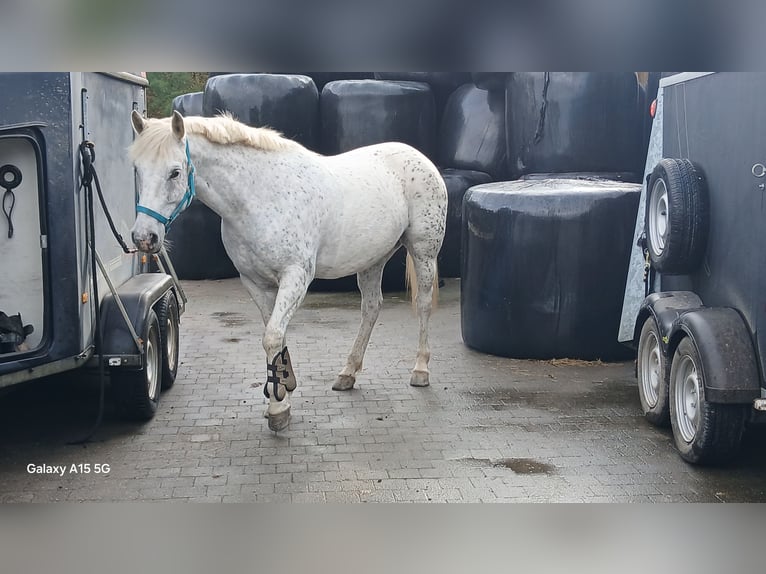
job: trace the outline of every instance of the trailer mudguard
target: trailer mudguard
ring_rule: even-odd
[[[145,273],[136,275],[117,288],[118,294],[139,337],[144,338],[146,330],[146,319],[150,309],[173,287],[172,277],[163,273]],[[117,305],[113,294],[109,292],[103,297],[101,310],[102,318],[103,356],[136,356],[140,354],[122,315]]]
[[[689,291],[672,291],[666,292],[653,293],[646,297],[641,306],[635,326],[634,341],[637,346],[639,336],[644,323],[649,316],[653,316],[658,326],[661,337],[660,343],[664,354],[668,356],[668,346],[673,326],[681,315],[691,310],[702,308],[703,304],[698,295]]]
[[[692,339],[700,355],[706,399],[712,403],[750,403],[760,396],[760,378],[753,343],[743,319],[738,312],[730,308],[700,308],[680,315],[672,327],[670,334],[670,352],[674,353],[678,343],[685,335]]]

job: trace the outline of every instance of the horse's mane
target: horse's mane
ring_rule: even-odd
[[[202,117],[192,116],[184,118],[185,133],[201,135],[211,142],[221,144],[239,144],[265,151],[273,151],[301,145],[283,136],[278,131],[265,127],[251,127],[234,119],[229,112],[213,117]],[[171,129],[171,118],[145,119],[145,128],[128,149],[133,160],[150,153],[153,157],[169,155],[176,142]]]

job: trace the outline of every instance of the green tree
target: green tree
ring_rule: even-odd
[[[208,78],[208,72],[148,72],[147,77],[149,84],[147,91],[147,117],[168,117],[172,111],[172,101],[176,96],[188,93],[202,91]]]

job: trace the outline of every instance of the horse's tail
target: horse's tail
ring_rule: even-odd
[[[406,274],[405,276],[406,286],[411,295],[411,300],[413,307],[416,307],[416,299],[418,292],[418,287],[417,276],[415,270],[414,262],[409,252],[408,251],[406,258]],[[438,304],[439,283],[438,266],[434,275],[432,302],[432,308],[436,308]]]

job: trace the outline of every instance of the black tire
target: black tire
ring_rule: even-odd
[[[675,444],[682,458],[692,464],[712,464],[728,461],[736,455],[742,439],[747,411],[746,405],[709,403],[705,397],[704,382],[699,351],[691,338],[687,337],[680,342],[672,360],[669,393],[671,422]]]
[[[691,161],[684,159],[663,159],[656,165],[649,182],[647,198],[645,230],[652,264],[659,272],[669,274],[685,274],[693,272],[700,266],[706,250],[709,219],[709,200],[705,181],[701,171],[697,169]]]
[[[112,387],[116,405],[118,412],[122,418],[130,420],[150,420],[156,412],[160,396],[162,364],[162,352],[160,344],[160,326],[158,318],[154,311],[150,310],[147,318],[146,329],[144,336],[143,368],[139,370],[123,370],[119,369],[112,371],[111,376]]]
[[[651,316],[645,320],[639,338],[637,356],[637,374],[639,394],[642,410],[647,421],[656,426],[665,427],[670,426],[669,393],[669,372],[666,359],[661,347],[661,336],[655,318]]]
[[[156,305],[156,313],[159,321],[160,343],[162,351],[162,363],[161,390],[171,389],[175,381],[178,367],[179,345],[179,309],[176,296],[172,291],[168,291],[165,295]]]

